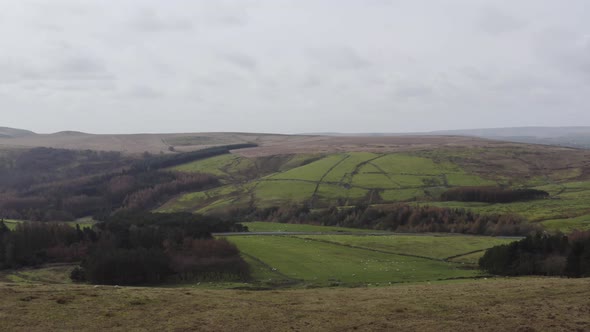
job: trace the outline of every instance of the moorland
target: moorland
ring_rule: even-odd
[[[263,321],[273,321],[272,329],[346,329],[383,330],[397,328],[429,330],[444,329],[464,330],[505,328],[582,330],[588,327],[587,279],[566,279],[573,263],[584,277],[590,216],[590,151],[581,148],[511,142],[464,136],[340,136],[225,133],[114,135],[95,135],[73,132],[42,135],[4,128],[0,133],[0,244],[0,289],[2,296],[0,315],[12,330],[24,330],[33,315],[49,329],[72,329],[84,319],[88,329],[124,329],[135,320],[138,329],[227,329],[237,325],[248,330],[259,330]],[[98,310],[91,319],[82,308],[93,303]],[[150,319],[137,323],[137,314],[150,312]],[[191,315],[175,312],[179,307],[192,307]],[[526,259],[536,262],[536,267],[513,262]],[[174,311],[177,318],[173,323],[162,318]],[[512,269],[488,268],[500,264],[519,267]],[[58,319],[69,312],[75,319]],[[505,278],[497,275],[526,275]]]

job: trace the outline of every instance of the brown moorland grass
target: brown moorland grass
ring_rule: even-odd
[[[0,329],[8,331],[52,331],[65,330],[88,331],[237,331],[345,331],[349,330],[372,331],[545,331],[555,330],[572,331],[590,331],[590,279],[530,278],[513,278],[426,284],[402,285],[383,288],[324,289],[268,291],[214,290],[187,288],[138,288],[72,285],[29,285],[0,283]]]
[[[171,153],[170,146],[177,152],[183,152],[192,151],[214,146],[243,143],[256,143],[260,145],[271,144],[279,144],[286,141],[299,141],[307,136],[299,136],[275,134],[251,133],[182,133],[160,134],[90,134],[78,132],[60,132],[52,134],[34,134],[13,138],[0,137],[0,147],[12,148],[17,147],[47,147],[80,150],[87,150],[118,151],[131,154],[140,154],[144,152],[155,153]]]

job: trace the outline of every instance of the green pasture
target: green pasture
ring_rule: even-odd
[[[455,264],[429,259],[403,256],[364,249],[352,248],[338,244],[321,242],[302,238],[283,236],[231,236],[226,239],[235,244],[245,255],[256,258],[261,261],[272,271],[276,271],[289,278],[304,283],[318,286],[336,284],[355,285],[373,283],[386,284],[391,283],[423,281],[465,277],[475,277],[479,275],[478,271],[461,269]]]
[[[316,184],[308,182],[296,181],[289,181],[285,180],[283,181],[262,181],[258,182],[254,190],[254,193],[257,200],[268,203],[279,203],[291,201],[292,202],[300,202],[311,198],[316,187]]]
[[[532,165],[519,159],[528,152],[520,149],[496,149],[493,153],[483,149],[474,149],[430,151],[426,152],[381,154],[362,152],[337,153],[325,156],[305,154],[299,155],[264,157],[250,159],[231,154],[214,157],[175,167],[173,170],[203,172],[220,176],[226,185],[212,190],[182,194],[160,207],[157,211],[189,211],[205,213],[233,206],[246,206],[252,203],[258,206],[267,206],[294,203],[335,204],[380,203],[413,201],[434,206],[469,209],[477,213],[510,213],[520,215],[533,222],[568,219],[590,213],[590,181],[563,181],[580,174],[578,169],[567,169],[550,176],[538,176],[511,178],[511,172],[524,172]],[[517,187],[533,183],[539,189],[548,191],[552,195],[551,199],[501,204],[438,201],[441,193],[450,187],[494,185],[512,183]],[[468,165],[486,162],[482,158],[492,155],[494,162],[504,168],[489,173],[485,178],[460,166],[455,161]],[[263,177],[253,169],[280,170]],[[259,175],[247,178],[242,174]]]
[[[497,245],[506,244],[514,241],[514,239],[509,239],[481,236],[447,235],[398,235],[376,236],[336,235],[303,235],[302,238],[335,243],[348,246],[367,248],[399,254],[420,256],[438,259],[443,259],[475,251],[479,251],[487,249]]]
[[[344,158],[342,162],[338,163],[330,172],[326,174],[325,178],[322,180],[325,182],[350,183],[351,177],[355,175],[356,172],[358,172],[358,168],[371,160],[379,157],[379,155],[371,153],[361,152],[354,153],[350,153],[344,154]]]
[[[545,190],[554,195],[549,199],[544,199],[518,202],[493,204],[476,202],[429,202],[420,204],[444,207],[457,208],[465,208],[478,213],[490,214],[494,213],[503,214],[517,214],[522,216],[533,222],[558,219],[562,220],[572,218],[590,213],[590,182],[567,182],[565,183],[535,187],[538,189]]]
[[[323,183],[319,186],[317,193],[319,198],[325,201],[332,201],[339,198],[344,199],[360,200],[366,197],[368,193],[368,190],[355,187],[350,187],[346,188],[340,185],[327,184]]]
[[[572,218],[547,220],[540,223],[547,229],[553,231],[559,231],[566,234],[571,232],[575,230],[590,230],[590,215],[584,215]]]
[[[333,167],[339,162],[343,161],[348,155],[337,154],[333,154],[308,164],[291,169],[287,171],[273,174],[266,178],[273,179],[301,180],[314,181],[320,181],[323,176]]]

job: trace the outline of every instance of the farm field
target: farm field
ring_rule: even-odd
[[[183,194],[169,201],[156,210],[164,212],[185,211],[203,213],[216,213],[230,208],[250,206],[265,207],[293,204],[306,204],[311,207],[387,204],[397,202],[414,202],[418,204],[454,208],[464,208],[481,214],[517,214],[532,222],[540,222],[552,220],[569,220],[590,213],[590,186],[585,169],[589,165],[587,159],[581,158],[584,153],[565,148],[504,144],[489,148],[475,146],[460,148],[421,149],[393,152],[358,151],[322,154],[281,155],[258,157],[242,153],[216,157],[176,167],[176,171],[199,171],[221,176],[225,186],[211,190]],[[515,188],[533,188],[549,192],[551,199],[499,204],[460,202],[440,202],[440,194],[449,188],[459,186],[507,186]],[[541,223],[541,225],[553,225],[550,230],[559,230],[555,225],[563,225],[562,230],[567,232],[571,227],[563,223]],[[569,165],[560,161],[556,155],[571,153]],[[260,165],[267,165],[264,173],[256,172]],[[248,177],[238,177],[248,169]]]
[[[546,229],[560,231],[566,234],[575,230],[590,230],[590,215],[583,215],[581,216],[572,218],[562,219],[546,220],[541,223]]]
[[[506,244],[515,241],[515,239],[498,238],[479,236],[445,235],[407,235],[399,235],[377,236],[332,235],[303,235],[298,237],[302,238],[338,244],[359,248],[364,248],[405,255],[411,255],[444,260],[476,251],[482,256],[484,250],[497,245]]]
[[[566,231],[568,230],[567,219],[590,214],[590,182],[584,181],[566,182],[554,185],[550,185],[534,187],[536,189],[546,190],[552,195],[552,199],[521,202],[491,204],[487,203],[467,202],[436,202],[420,203],[435,206],[457,208],[466,208],[475,212],[488,214],[495,213],[511,213],[520,215],[534,222],[540,222],[559,219],[564,221],[561,223],[553,223],[553,225],[562,225],[562,228],[556,227],[552,227],[552,229]],[[575,224],[577,220],[573,219],[571,221]],[[541,225],[547,225],[545,222]]]
[[[58,330],[105,331],[154,330],[166,331],[197,330],[283,331],[288,330],[363,330],[380,331],[403,330],[436,331],[444,330],[463,331],[496,331],[501,330],[544,331],[548,330],[585,331],[590,325],[590,280],[557,278],[501,278],[485,280],[403,285],[374,288],[341,288],[273,291],[207,290],[188,288],[97,287],[81,285],[57,285],[0,283],[0,317],[3,329],[14,331],[54,331]]]
[[[332,285],[347,285],[354,286],[372,284],[385,284],[405,282],[431,281],[458,278],[472,278],[480,276],[480,272],[473,269],[465,269],[460,265],[443,261],[444,258],[470,252],[491,246],[495,243],[506,243],[510,240],[489,239],[489,243],[485,243],[485,239],[455,239],[447,241],[434,241],[433,246],[443,253],[432,253],[434,251],[412,247],[414,243],[421,243],[424,248],[434,236],[368,236],[328,235],[282,236],[252,235],[250,236],[228,236],[226,239],[238,246],[243,255],[264,264],[266,268],[281,275],[283,280],[287,279],[303,285],[323,286]],[[453,248],[443,248],[452,241],[460,243]],[[392,245],[399,238],[402,243]]]
[[[178,197],[160,207],[160,211],[179,211],[208,212],[240,202],[242,205],[248,202],[244,197],[252,201],[258,206],[268,206],[287,203],[315,202],[320,205],[324,204],[366,202],[373,203],[403,201],[411,201],[422,198],[428,198],[434,192],[439,192],[444,186],[494,184],[495,182],[473,174],[468,174],[457,165],[449,162],[436,162],[431,159],[404,154],[379,154],[364,152],[350,152],[320,156],[304,155],[311,162],[305,163],[304,157],[285,157],[281,160],[282,166],[276,165],[277,172],[264,176],[255,177],[248,181],[242,176],[242,182],[237,182],[238,174],[244,174],[244,169],[248,169],[252,172],[252,165],[259,162],[232,155],[214,157],[175,167],[173,170],[185,172],[203,172],[223,177],[225,185],[223,192],[209,191],[185,194]],[[202,209],[211,204],[216,204],[213,208]],[[306,164],[298,166],[302,161]],[[284,170],[288,166],[293,168]]]

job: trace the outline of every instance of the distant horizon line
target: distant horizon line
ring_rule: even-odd
[[[24,131],[39,135],[72,134],[95,135],[160,135],[189,134],[202,133],[213,134],[217,133],[222,134],[226,133],[245,134],[289,135],[379,135],[423,134],[452,132],[471,131],[505,130],[530,129],[590,129],[590,125],[564,126],[538,126],[533,125],[529,126],[493,127],[466,128],[456,129],[445,129],[418,131],[393,131],[389,132],[379,131],[361,131],[357,132],[337,131],[324,131],[304,132],[290,133],[282,132],[230,131],[189,131],[167,132],[150,132],[152,131],[140,132],[112,133],[97,133],[74,130],[62,130],[54,132],[38,132],[28,129],[6,126],[0,126],[0,130],[13,130]]]

